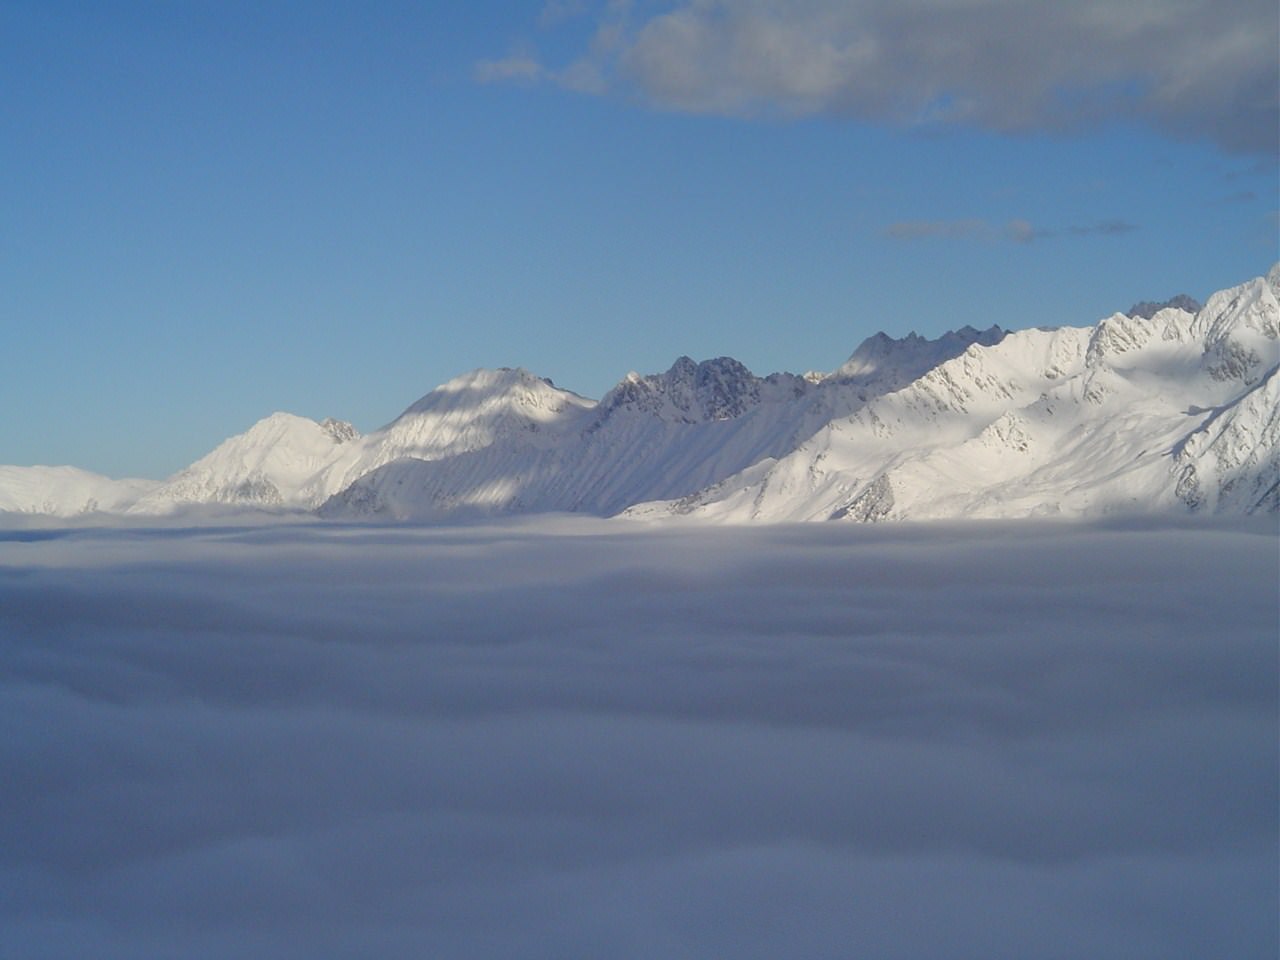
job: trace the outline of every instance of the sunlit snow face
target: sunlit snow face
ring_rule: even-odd
[[[0,923],[7,956],[183,957],[727,957],[1274,956],[1276,941],[1275,539],[1252,532],[1034,527],[645,530],[621,523],[555,522],[473,530],[322,528],[21,533],[0,537],[0,770]]]

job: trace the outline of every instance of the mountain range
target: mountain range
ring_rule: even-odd
[[[596,402],[521,369],[475,370],[437,387],[379,430],[363,435],[345,421],[273,413],[165,481],[115,480],[70,467],[0,467],[0,510],[84,518],[97,514],[157,515],[189,510],[249,509],[337,518],[442,521],[518,513],[571,512],[644,518],[688,517],[711,521],[899,520],[968,517],[1089,516],[1116,513],[1280,513],[1280,268],[1279,263],[1265,276],[1215,294],[1202,306],[1184,296],[1162,303],[1144,303],[1088,326],[1015,330],[962,328],[937,338],[872,336],[832,373],[756,375],[731,357],[697,362],[683,356],[661,375],[630,374]]]

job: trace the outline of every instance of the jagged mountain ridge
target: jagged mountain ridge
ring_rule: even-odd
[[[853,358],[875,353],[876,361],[852,372],[843,368],[817,381],[783,372],[759,378],[731,357],[697,362],[681,356],[666,373],[646,376],[630,373],[598,403],[586,423],[574,419],[557,433],[557,444],[494,443],[453,458],[403,459],[369,471],[320,508],[326,516],[383,516],[421,519],[490,513],[568,511],[613,515],[640,501],[688,496],[762,460],[784,456],[832,419],[845,414],[903,381],[916,369],[980,341],[998,339],[1004,332],[994,328],[981,332],[968,328],[931,340],[913,335],[898,342],[878,334],[874,348],[860,347]]]
[[[1172,305],[1149,316],[1116,314],[1091,328],[1019,331],[990,346],[973,346],[906,387],[877,398],[846,418],[836,418],[786,458],[731,478],[691,498],[631,508],[632,516],[690,515],[716,521],[880,520],[1047,515],[1088,516],[1111,512],[1185,511],[1251,513],[1280,511],[1280,453],[1277,393],[1280,265],[1264,277],[1214,295],[1196,314]]]
[[[936,356],[955,352],[982,334],[965,330],[934,341],[912,335],[899,343],[881,335],[876,342],[892,344],[876,369],[851,378],[839,372],[818,382],[786,373],[757,377],[731,357],[697,362],[682,356],[663,374],[629,374],[597,404],[521,369],[475,370],[434,389],[381,429],[358,437],[350,427],[339,445],[312,421],[277,413],[227,442],[132,507],[134,512],[162,512],[168,504],[212,503],[241,506],[310,509],[323,505],[325,515],[437,518],[442,516],[537,510],[614,514],[639,501],[690,494],[763,458],[783,455],[837,414],[847,412]]]
[[[969,325],[955,331],[950,331],[931,341],[912,332],[902,339],[894,339],[883,332],[877,333],[863,342],[833,376],[847,383],[877,387],[876,392],[884,392],[904,386],[924,375],[939,364],[959,355],[972,344],[989,346],[999,342],[1007,333],[996,325],[980,332]]]
[[[1203,305],[1187,294],[1179,294],[1167,300],[1158,302],[1148,301],[1142,301],[1133,305],[1125,313],[1131,317],[1149,319],[1161,310],[1172,307],[1194,314],[1199,312]]]
[[[764,457],[784,454],[830,419],[933,362],[937,355],[962,349],[978,332],[964,331],[931,341],[913,334],[899,342],[880,334],[873,340],[884,355],[874,371],[809,378],[782,373],[759,378],[731,357],[697,362],[681,356],[665,374],[629,374],[597,404],[521,369],[475,370],[434,389],[385,426],[362,437],[342,420],[318,422],[284,413],[272,414],[162,483],[139,481],[130,496],[110,498],[109,510],[145,514],[203,505],[235,508],[311,510],[340,493],[363,514],[417,516],[468,509],[481,513],[532,508],[614,513],[639,500],[690,493]],[[81,513],[107,500],[83,496],[38,499],[28,494],[9,508],[30,511]],[[99,486],[116,482],[97,476]]]
[[[1266,277],[1214,295],[1201,310],[1187,298],[1137,306],[1089,327],[1021,330],[963,328],[937,338],[872,336],[830,375],[754,375],[735,359],[678,360],[663,374],[630,374],[596,403],[521,369],[475,370],[434,389],[382,428],[361,437],[349,423],[273,414],[163,483],[109,480],[79,471],[72,482],[32,468],[0,468],[0,509],[68,515],[89,511],[162,513],[191,504],[318,512],[325,516],[433,519],[544,511],[696,517],[712,520],[900,519],[957,516],[1089,515],[1114,510],[1253,512],[1277,507],[1277,409],[1278,266]]]

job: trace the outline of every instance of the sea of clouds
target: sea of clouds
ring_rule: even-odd
[[[781,958],[1274,958],[1277,953],[1277,596],[1280,559],[1274,526],[824,525],[714,529],[566,519],[464,528],[298,525],[148,529],[0,529],[0,954],[7,958]]]

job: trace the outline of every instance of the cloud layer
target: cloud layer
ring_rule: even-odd
[[[904,125],[968,124],[1004,132],[1084,129],[1117,120],[1146,122],[1175,137],[1213,141],[1229,151],[1275,153],[1280,123],[1280,59],[1276,47],[1278,12],[1273,0],[1085,0],[1068,4],[1019,0],[684,0],[663,11],[614,2],[607,5],[588,49],[562,70],[538,68],[541,75],[583,90],[630,89],[655,105],[681,111],[746,115],[826,113]],[[497,61],[480,66],[481,75],[494,80],[509,72],[527,78],[526,66]],[[557,23],[568,6],[554,3],[556,15],[543,18]]]
[[[339,528],[12,533],[0,536],[0,811],[0,921],[7,957],[779,957],[1181,957],[1274,955],[1277,946],[1275,549],[1272,535],[1200,529],[1113,530],[1050,526],[645,530],[607,521],[455,530]]]

